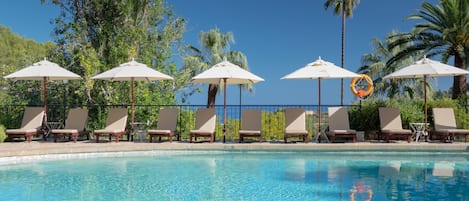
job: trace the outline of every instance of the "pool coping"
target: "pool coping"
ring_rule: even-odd
[[[14,142],[0,143],[0,157],[31,156],[57,154],[73,154],[94,153],[117,152],[148,151],[157,151],[161,150],[170,151],[189,151],[193,150],[202,151],[374,151],[372,150],[381,151],[446,151],[469,152],[469,143],[406,143],[372,143],[368,142],[348,143],[290,143],[286,144],[278,142],[250,143],[241,144],[237,143],[192,143],[182,142],[144,143],[130,142],[124,141],[117,143],[113,142],[97,143],[89,141],[82,141],[77,143],[69,142],[58,142],[58,143],[38,141],[34,141],[30,143],[24,142]]]

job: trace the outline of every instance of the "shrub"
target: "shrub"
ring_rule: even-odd
[[[409,124],[413,122],[424,122],[424,110],[423,112],[424,105],[421,100],[379,100],[369,99],[371,100],[362,101],[359,106],[350,108],[350,124],[353,129],[364,131],[372,131],[380,129],[379,116],[378,107],[390,107],[399,108],[401,115],[402,125],[404,129],[410,129]],[[460,105],[458,101],[447,98],[442,99],[427,101],[427,122],[430,123],[430,130],[433,126],[433,121],[432,108],[437,107],[453,108],[458,126],[458,128],[462,128],[469,129],[469,115],[466,108]]]
[[[4,125],[0,125],[0,143],[4,142],[4,141],[7,137],[6,133],[5,132],[6,129]]]

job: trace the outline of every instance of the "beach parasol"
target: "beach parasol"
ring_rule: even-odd
[[[44,121],[45,126],[47,122],[47,115],[46,111],[47,107],[46,94],[47,89],[46,86],[46,82],[49,80],[76,80],[82,78],[78,75],[61,67],[57,64],[44,59],[45,60],[35,63],[32,65],[19,70],[4,77],[4,78],[12,80],[38,80],[43,81],[43,99]]]
[[[382,78],[384,79],[405,78],[423,78],[424,82],[424,119],[425,131],[427,126],[427,98],[426,81],[427,77],[446,76],[455,76],[459,75],[468,74],[469,71],[458,68],[429,59],[424,56],[424,58],[415,62],[411,65],[402,68]]]
[[[349,78],[360,77],[360,75],[347,70],[343,68],[337,66],[332,63],[322,60],[320,56],[317,60],[281,78],[282,79],[318,79],[318,134],[316,139],[319,139],[319,135],[322,134],[320,126],[321,122],[321,79],[340,78]]]
[[[264,80],[256,75],[253,74],[230,62],[225,60],[225,61],[219,63],[213,66],[207,70],[199,74],[192,78],[192,83],[200,83],[215,84],[220,85],[222,82],[224,86],[224,104],[223,133],[223,142],[225,142],[226,120],[226,84],[247,84],[251,83],[253,84]]]
[[[174,80],[171,76],[167,75],[148,67],[147,65],[137,62],[132,58],[130,62],[124,63],[116,67],[97,75],[93,76],[92,79],[96,79],[114,81],[130,81],[131,85],[131,122],[132,132],[134,129],[134,81],[143,81],[166,80]]]

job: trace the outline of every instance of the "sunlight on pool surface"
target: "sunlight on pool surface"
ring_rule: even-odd
[[[469,198],[469,179],[469,163],[465,154],[443,153],[415,153],[399,152],[395,153],[335,152],[196,152],[185,154],[168,154],[155,156],[112,157],[50,161],[0,166],[0,192],[3,200],[357,200],[463,200]]]

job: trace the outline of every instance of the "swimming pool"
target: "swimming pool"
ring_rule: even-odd
[[[168,151],[155,154],[140,154],[64,160],[41,161],[0,166],[0,190],[1,200],[327,200],[469,200],[469,155],[464,152],[371,152],[367,151],[349,152],[328,152],[322,151],[292,152],[222,151],[195,151],[177,152]]]

